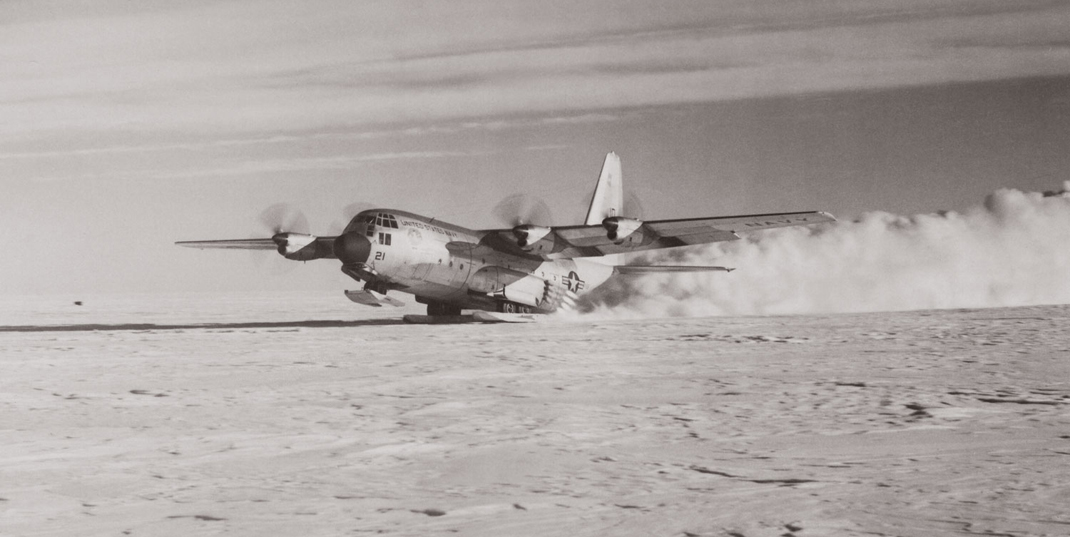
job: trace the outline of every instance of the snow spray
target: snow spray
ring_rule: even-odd
[[[746,235],[740,240],[697,247],[654,252],[635,262],[645,264],[716,264],[737,268],[733,273],[693,273],[616,277],[578,302],[579,314],[612,317],[691,316],[852,312],[950,308],[965,308],[1070,303],[1070,193],[1070,180],[1062,192],[1042,194],[1003,189],[987,196],[983,204],[961,212],[945,212],[907,217],[872,211],[856,219],[812,227],[787,228]]]

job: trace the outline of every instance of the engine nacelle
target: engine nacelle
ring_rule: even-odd
[[[517,246],[523,249],[527,249],[533,244],[544,238],[552,231],[551,228],[527,224],[515,226],[511,231],[517,240]]]
[[[613,216],[603,220],[602,225],[607,231],[607,238],[612,241],[618,243],[636,231],[643,225],[642,221],[630,218]]]
[[[547,281],[534,275],[502,267],[488,266],[480,269],[470,276],[467,282],[470,292],[489,294],[497,299],[502,299],[519,304],[552,311],[553,298],[555,298],[554,289]]]
[[[284,232],[273,235],[272,239],[277,246],[277,251],[287,259],[304,261],[326,257],[333,256],[330,245],[320,245],[315,236],[307,234],[288,232]]]
[[[548,297],[548,286],[546,280],[532,275],[529,275],[503,287],[495,296],[503,298],[509,301],[538,308],[541,307]]]

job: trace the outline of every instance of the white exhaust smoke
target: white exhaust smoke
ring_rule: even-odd
[[[983,204],[965,211],[906,217],[880,212],[866,213],[857,220],[812,227],[788,228],[747,235],[742,240],[700,247],[654,252],[641,263],[714,264],[737,268],[733,273],[694,273],[616,277],[580,300],[576,308],[584,314],[611,317],[690,316],[851,312],[941,308],[962,308],[1070,303],[1070,197],[1068,180],[1062,193],[1039,194],[1003,189],[988,196]]]

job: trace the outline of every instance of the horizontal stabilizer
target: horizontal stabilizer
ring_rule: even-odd
[[[201,241],[178,241],[174,243],[179,246],[194,248],[233,249],[266,250],[277,250],[278,244],[271,238],[264,238],[260,239],[211,240]]]
[[[730,272],[735,269],[719,266],[654,266],[632,265],[614,267],[614,274],[636,274],[665,273],[699,272],[713,272],[717,271]]]

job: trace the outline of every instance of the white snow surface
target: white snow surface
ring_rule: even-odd
[[[0,309],[0,534],[21,536],[212,535],[261,536],[415,535],[821,536],[1066,535],[1070,527],[1070,306],[787,316],[605,320],[552,318],[535,324],[416,326],[393,322],[405,311],[364,309],[333,295],[80,297],[83,307],[66,299],[8,300]]]

